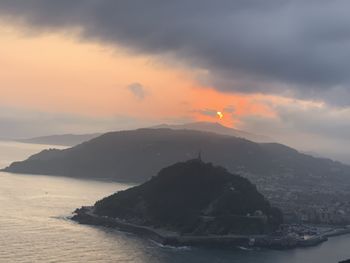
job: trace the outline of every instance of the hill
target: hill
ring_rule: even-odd
[[[68,149],[60,150],[52,149],[43,151],[30,157],[24,161],[13,163],[4,170],[9,172],[72,176],[77,177],[109,178],[115,180],[135,182],[144,182],[162,168],[178,161],[183,161],[190,158],[196,157],[201,149],[204,158],[212,161],[226,168],[230,171],[267,178],[277,175],[281,178],[301,180],[305,182],[310,181],[314,182],[315,178],[321,179],[331,177],[333,181],[339,176],[350,174],[350,167],[327,159],[317,158],[304,154],[283,145],[274,143],[256,143],[239,138],[203,132],[188,130],[154,129],[140,129],[138,130],[124,131],[107,133],[89,141]]]
[[[68,149],[60,150],[55,149],[45,150],[32,156],[24,161],[12,163],[9,167],[5,168],[5,172],[69,176],[77,178],[104,179],[122,182],[129,182],[138,183],[147,181],[163,167],[169,166],[173,163],[194,158],[202,151],[203,159],[211,161],[225,168],[230,172],[241,175],[253,182],[272,204],[282,208],[293,221],[305,218],[311,222],[336,223],[350,222],[350,213],[346,212],[342,217],[342,211],[349,211],[350,167],[346,165],[328,159],[318,158],[302,153],[283,145],[275,143],[256,143],[240,138],[212,133],[189,130],[155,129],[141,129],[137,130],[125,131],[107,133],[89,141]],[[327,221],[322,220],[322,211],[332,211],[334,215]]]
[[[9,172],[72,176],[72,177],[107,178],[119,181],[144,182],[162,168],[176,162],[196,157],[201,149],[204,159],[211,160],[233,172],[247,175],[256,179],[273,178],[278,175],[279,180],[285,179],[291,183],[314,183],[317,177],[318,182],[329,177],[334,182],[346,175],[350,175],[350,167],[328,159],[316,158],[299,152],[283,145],[274,143],[256,143],[239,138],[203,132],[188,130],[154,129],[140,129],[138,130],[124,131],[107,133],[89,141],[68,149],[60,150],[53,149],[40,152],[24,161],[13,163],[4,170]]]
[[[94,207],[94,213],[100,216],[106,216],[134,224],[169,230],[186,234],[203,236],[211,235],[246,234],[260,234],[267,233],[277,228],[282,221],[282,214],[278,209],[272,208],[267,200],[257,190],[255,186],[246,179],[239,176],[231,174],[224,168],[215,166],[209,163],[205,163],[198,159],[188,161],[175,164],[161,170],[158,174],[144,184],[116,193],[97,202]]]
[[[270,142],[274,141],[266,136],[254,134],[248,132],[227,127],[222,125],[218,123],[210,122],[195,122],[191,123],[176,125],[163,124],[151,127],[155,129],[163,128],[177,130],[191,130],[211,132],[224,135],[228,135],[245,139],[257,142]],[[24,143],[41,144],[53,145],[70,146],[74,146],[102,135],[101,133],[94,133],[92,134],[65,134],[44,136],[24,139],[16,139],[16,141]]]

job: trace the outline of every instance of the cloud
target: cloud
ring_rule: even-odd
[[[16,22],[25,25],[30,25],[31,29],[42,31],[74,29],[80,32],[80,38],[92,41],[98,41],[108,44],[121,44],[133,51],[173,58],[208,72],[202,79],[207,83],[222,91],[257,92],[279,94],[287,94],[291,96],[324,100],[334,105],[350,106],[350,72],[350,17],[348,13],[350,2],[346,0],[297,0],[293,1],[285,0],[191,0],[165,1],[151,0],[147,1],[139,0],[102,0],[98,1],[86,0],[25,0],[0,0],[0,15],[12,23]]]
[[[200,114],[205,116],[214,117],[216,118],[217,116],[217,110],[213,109],[199,109],[201,110],[197,110],[193,111],[196,112]]]
[[[128,90],[137,98],[141,100],[143,100],[148,94],[143,86],[139,83],[132,83],[127,86]]]
[[[277,116],[275,117],[266,118],[254,116],[243,117],[241,120],[245,125],[252,125],[249,129],[266,129],[271,133],[273,129],[278,132],[285,133],[295,134],[298,132],[302,132],[327,137],[342,139],[350,141],[350,109],[337,108],[333,108],[326,105],[312,106],[304,106],[297,103],[295,104],[279,105],[272,107]]]
[[[346,162],[350,164],[349,152],[350,144],[350,109],[338,108],[331,107],[325,104],[305,104],[299,101],[292,103],[277,105],[270,104],[277,116],[272,117],[248,115],[240,117],[240,125],[238,128],[267,135],[278,141],[289,145],[303,151],[311,152],[320,154],[326,157],[329,157]]]
[[[218,118],[218,110],[214,109],[211,109],[207,108],[205,109],[201,109],[190,111],[193,113],[199,113],[201,115],[214,118]],[[233,115],[235,112],[235,107],[230,105],[230,106],[225,107],[222,112],[225,114]]]
[[[235,106],[230,105],[230,106],[225,107],[223,111],[227,113],[233,114],[233,112],[234,114],[236,110]]]

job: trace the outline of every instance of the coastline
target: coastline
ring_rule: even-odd
[[[306,239],[301,239],[288,235],[284,236],[262,235],[230,235],[220,236],[216,235],[204,236],[182,235],[178,233],[162,229],[158,229],[146,226],[136,225],[119,219],[96,215],[92,206],[88,207],[83,207],[76,210],[72,220],[82,224],[101,226],[115,228],[119,230],[135,234],[144,238],[150,239],[162,245],[178,247],[183,246],[202,246],[219,247],[232,246],[253,247],[257,247],[273,249],[290,249],[294,248],[315,246],[328,240],[328,237],[331,237],[350,233],[350,228],[333,229],[318,235],[312,236]]]
[[[252,238],[261,240],[267,237],[266,235],[254,236],[238,235],[216,236],[199,236],[181,235],[175,232],[168,231],[163,229],[157,229],[149,227],[132,224],[119,219],[112,218],[104,216],[100,216],[93,213],[93,207],[83,207],[76,210],[72,220],[76,221],[81,224],[94,225],[116,228],[122,231],[133,233],[139,236],[150,239],[162,245],[175,246],[175,247],[184,246],[220,246],[224,245],[251,246]]]

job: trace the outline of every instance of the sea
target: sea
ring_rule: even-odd
[[[132,186],[113,182],[107,182],[76,179],[54,176],[15,174],[0,172],[0,263],[30,263],[35,262],[52,263],[56,262],[79,263],[99,262],[107,263],[112,262],[139,263],[231,263],[235,262],[254,263],[331,263],[350,258],[350,234],[331,238],[326,242],[315,247],[294,249],[281,251],[264,249],[252,249],[241,247],[235,247],[222,249],[212,248],[182,247],[178,248],[162,246],[149,240],[143,239],[131,234],[108,228],[84,225],[71,221],[70,217],[75,209],[84,205],[92,205],[97,200],[103,197]],[[14,161],[23,159],[46,148],[60,148],[56,146],[27,144],[13,142],[0,141],[0,167],[2,168]]]

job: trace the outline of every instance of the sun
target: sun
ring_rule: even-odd
[[[220,119],[222,119],[224,116],[222,112],[220,110],[219,112],[218,110],[217,115],[219,118]]]

